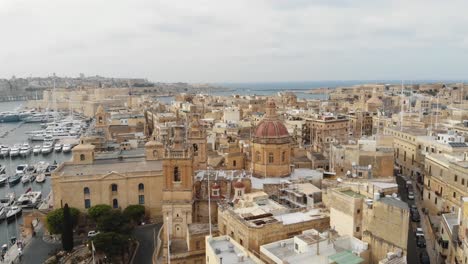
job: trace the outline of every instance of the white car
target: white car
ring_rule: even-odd
[[[88,234],[88,238],[90,238],[94,237],[100,233],[101,232],[97,231],[91,230],[93,231],[89,231]]]
[[[420,236],[424,237],[424,233],[422,228],[418,227],[417,229],[416,227],[416,232],[415,233],[416,237]]]
[[[408,199],[410,200],[414,200],[415,196],[414,197],[414,192],[408,192]]]

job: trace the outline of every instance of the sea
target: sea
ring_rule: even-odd
[[[28,142],[28,136],[25,132],[41,129],[40,124],[34,123],[19,123],[0,123],[0,145],[6,145],[10,146],[23,143]],[[71,159],[71,153],[54,152],[54,151],[47,155],[34,155],[32,154],[25,158],[18,157],[14,158],[0,158],[0,164],[5,165],[6,167],[6,173],[9,175],[14,174],[17,165],[22,164],[26,164],[33,165],[40,161],[45,161],[51,164],[55,162],[59,163]],[[15,193],[17,198],[24,193],[30,188],[34,191],[41,191],[43,198],[46,198],[50,191],[51,182],[50,177],[46,177],[46,181],[40,184],[35,182],[24,184],[21,182],[11,188],[8,184],[0,187],[0,197],[4,197],[9,193]],[[21,226],[23,222],[21,215],[16,218],[16,221],[7,222],[6,220],[0,222],[0,244],[2,245],[7,243],[11,237],[15,237],[20,238]],[[0,102],[0,112],[7,111],[13,111],[22,107],[25,102]],[[29,142],[31,146],[41,143],[39,142]],[[23,214],[27,212],[26,209]]]

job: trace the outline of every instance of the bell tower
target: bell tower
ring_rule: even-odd
[[[105,138],[109,140],[108,121],[109,115],[104,109],[102,105],[99,105],[95,114],[95,127],[96,131],[103,133]]]
[[[192,187],[193,181],[193,157],[188,143],[185,138],[184,126],[176,125],[171,128],[171,132],[172,138],[169,143],[164,152],[163,163],[163,173],[164,177],[163,188],[163,207],[162,205],[164,228],[164,257],[167,261],[167,246],[174,242],[181,243],[186,243],[187,237],[188,224],[192,224],[193,200],[193,191]]]
[[[206,132],[204,128],[200,122],[199,114],[194,114],[191,119],[189,127],[188,136],[188,141],[192,149],[193,153],[194,170],[201,170],[207,168],[207,143]]]

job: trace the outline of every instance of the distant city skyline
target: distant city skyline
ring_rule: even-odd
[[[442,80],[463,80],[468,63],[468,17],[464,14],[468,7],[467,1],[452,1],[448,4],[442,1],[374,1],[324,0],[310,1],[301,0],[227,1],[112,1],[84,1],[35,0],[17,1],[8,0],[0,2],[0,28],[3,34],[0,52],[0,78],[39,76],[56,75],[75,77],[80,73],[113,77],[146,78],[150,81],[204,83],[286,82],[357,80]]]

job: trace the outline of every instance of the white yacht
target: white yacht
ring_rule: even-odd
[[[18,145],[13,145],[15,146],[11,147],[9,155],[11,156],[9,157],[17,157],[19,154],[20,150],[20,146]]]
[[[21,195],[18,199],[17,202],[18,205],[24,208],[31,208],[37,206],[41,200],[42,196],[42,193],[39,191],[31,191]]]
[[[49,166],[49,163],[44,161],[41,161],[37,163],[34,166],[34,172],[38,174],[43,173],[46,171]]]
[[[10,207],[6,215],[6,219],[8,220],[12,220],[13,219],[18,215],[22,213],[22,208],[17,206],[13,206],[11,207]]]
[[[28,165],[26,164],[21,164],[17,166],[16,169],[15,173],[18,174],[25,174],[28,169]]]
[[[60,144],[55,144],[54,148],[55,152],[60,152],[62,149],[62,145]]]
[[[0,149],[0,157],[5,158],[9,156],[10,148],[6,146],[2,146]]]
[[[42,149],[41,145],[35,145],[33,148],[33,154],[36,155],[40,154],[41,152],[41,147]]]
[[[62,152],[66,153],[70,152],[72,148],[71,144],[64,144],[62,148]]]
[[[52,152],[53,147],[53,143],[49,142],[45,142],[42,147],[41,152],[43,154],[48,154]]]
[[[19,154],[23,157],[25,157],[31,154],[32,150],[31,146],[27,143],[24,143],[20,148]]]

